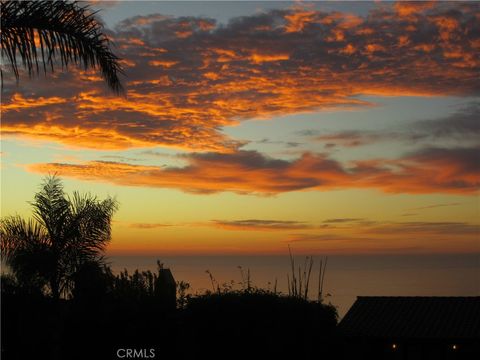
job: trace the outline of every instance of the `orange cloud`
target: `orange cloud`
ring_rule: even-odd
[[[47,98],[41,97],[32,98],[28,99],[18,93],[14,93],[11,98],[9,103],[5,104],[2,104],[1,110],[3,114],[12,111],[18,111],[22,109],[29,109],[51,105],[56,105],[61,104],[67,102],[67,99],[56,96]]]
[[[247,119],[268,119],[274,116],[330,109],[370,105],[359,99],[359,95],[397,96],[476,95],[480,90],[478,79],[480,64],[478,57],[479,32],[475,28],[480,11],[479,3],[424,5],[402,3],[393,7],[380,6],[364,17],[340,12],[327,13],[313,10],[285,9],[239,18],[224,26],[217,26],[214,20],[194,17],[173,18],[161,15],[138,16],[123,21],[112,33],[124,63],[128,65],[126,82],[127,98],[116,98],[107,94],[103,83],[80,71],[61,73],[47,79],[23,81],[20,89],[7,82],[2,95],[2,134],[35,137],[84,147],[110,149],[144,146],[166,146],[192,150],[234,152],[245,142],[226,137],[222,129]],[[188,32],[188,37],[178,35]]]
[[[241,151],[223,154],[215,153],[199,153],[181,156],[189,163],[184,167],[170,167],[166,168],[113,162],[94,161],[80,164],[45,163],[26,166],[29,171],[44,173],[56,172],[60,175],[84,180],[103,181],[126,186],[141,186],[180,189],[184,191],[198,193],[211,193],[227,191],[242,194],[276,194],[286,192],[304,190],[315,190],[350,189],[354,188],[373,189],[393,193],[434,193],[477,194],[480,181],[480,166],[478,162],[478,148],[464,148],[448,149],[428,148],[395,160],[382,160],[358,161],[349,166],[344,165],[321,154],[304,153],[300,158],[290,161],[268,158],[255,151]]]
[[[128,225],[131,228],[140,229],[144,229],[146,230],[151,229],[155,229],[159,228],[173,226],[169,224],[157,223],[132,223]]]
[[[305,11],[299,10],[291,13],[285,14],[285,18],[287,22],[285,25],[285,33],[301,32],[305,27],[309,23],[314,19],[317,12],[315,11]]]
[[[268,62],[285,61],[289,59],[289,54],[257,54],[255,53],[251,55],[251,59],[254,63],[259,64],[266,62]]]
[[[161,66],[167,68],[169,68],[177,64],[178,63],[177,61],[159,60],[153,60],[148,63],[148,64],[152,66]]]
[[[398,15],[402,17],[408,17],[411,15],[417,14],[432,8],[436,5],[434,1],[399,1],[394,4],[394,8]]]
[[[365,50],[369,53],[373,53],[383,51],[383,52],[387,50],[381,45],[377,44],[368,44],[365,46]]]

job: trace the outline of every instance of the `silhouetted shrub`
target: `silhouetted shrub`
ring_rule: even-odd
[[[211,359],[282,358],[286,356],[295,359],[311,359],[331,354],[337,319],[336,309],[332,306],[253,287],[250,282],[240,290],[235,290],[233,285],[217,287],[217,291],[198,295],[187,294],[188,284],[180,281],[178,308],[162,300],[165,293],[162,289],[165,285],[160,279],[161,265],[156,273],[148,271],[123,272],[114,275],[109,267],[93,262],[84,264],[72,279],[73,285],[70,299],[55,300],[39,292],[29,292],[16,282],[13,277],[6,277],[2,284],[2,359],[28,359],[32,358],[67,359],[107,359],[116,358],[115,351],[120,348],[156,349],[157,358],[188,359],[207,356]]]
[[[331,347],[337,321],[337,313],[335,307],[317,302],[308,301],[297,297],[287,296],[264,290],[250,288],[249,290],[218,292],[192,297],[188,302],[182,317],[185,333],[185,337],[191,345],[188,349],[196,349],[187,356],[194,356],[194,353],[207,353],[215,358],[221,358],[230,353],[229,358],[246,358],[250,357],[277,358],[288,356],[293,359],[318,358],[318,354],[328,354],[332,351]]]

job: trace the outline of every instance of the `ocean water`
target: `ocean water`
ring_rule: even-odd
[[[462,254],[460,255],[379,255],[329,256],[326,269],[323,293],[331,294],[325,299],[337,307],[339,315],[343,316],[358,296],[480,296],[480,254]],[[287,294],[287,273],[291,272],[289,256],[116,256],[109,256],[108,260],[115,273],[124,269],[131,271],[136,269],[155,271],[157,258],[170,269],[177,281],[183,280],[191,284],[191,293],[200,293],[213,287],[207,269],[219,284],[234,282],[238,285],[242,278],[240,265],[245,273],[249,268],[252,285],[272,289],[277,280],[277,290]],[[318,270],[320,257],[314,257],[315,261],[311,276],[309,296],[316,299],[318,288]],[[296,268],[303,266],[305,257],[295,256]]]

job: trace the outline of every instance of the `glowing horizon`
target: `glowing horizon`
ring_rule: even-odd
[[[114,218],[109,254],[285,254],[289,245],[299,254],[379,254],[480,253],[479,215],[480,151],[479,135],[480,7],[478,3],[409,2],[348,4],[304,3],[233,4],[206,5],[202,13],[193,5],[190,15],[182,4],[146,3],[132,14],[132,3],[112,3],[100,13],[124,68],[126,97],[117,97],[107,91],[98,73],[70,67],[68,71],[31,79],[23,74],[17,86],[13,77],[6,78],[2,94],[2,200],[1,214],[30,216],[29,204],[44,174],[59,173],[68,193],[77,190],[118,197],[120,209]]]

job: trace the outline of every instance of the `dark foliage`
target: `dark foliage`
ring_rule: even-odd
[[[194,297],[189,301],[182,319],[189,326],[184,326],[186,339],[193,345],[187,349],[196,349],[187,353],[193,358],[195,352],[206,353],[214,349],[213,357],[219,359],[228,355],[229,358],[271,358],[312,359],[329,354],[332,350],[331,345],[333,340],[337,318],[336,309],[332,306],[291,296],[284,296],[268,291],[260,289],[251,289],[247,291],[229,291],[221,293],[215,293]]]
[[[292,358],[312,359],[330,352],[336,324],[336,311],[334,307],[251,287],[242,290],[224,289],[218,292],[192,296],[185,295],[186,283],[178,287],[179,301],[176,309],[165,298],[165,288],[170,285],[162,281],[161,266],[156,273],[136,271],[130,275],[126,270],[115,276],[108,267],[94,263],[86,263],[77,273],[71,299],[54,305],[51,299],[39,292],[34,296],[29,295],[10,277],[2,282],[2,352],[5,359],[49,358],[54,359],[105,359],[116,358],[116,350],[120,348],[155,349],[158,358],[188,359],[208,356],[209,359],[277,358],[281,355],[288,355]]]
[[[69,296],[74,283],[74,278],[82,267],[92,262],[101,263],[103,258],[103,252],[111,236],[111,220],[118,206],[116,200],[110,197],[101,201],[89,194],[81,195],[76,192],[70,197],[64,193],[62,183],[58,177],[50,176],[45,179],[39,191],[35,195],[34,200],[31,204],[33,208],[33,219],[25,220],[18,216],[3,217],[0,221],[0,247],[2,259],[10,268],[17,282],[24,288],[35,288],[39,291],[45,291],[55,299]]]

